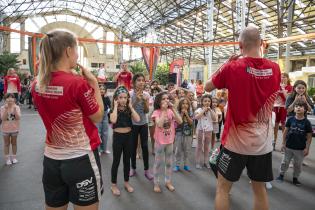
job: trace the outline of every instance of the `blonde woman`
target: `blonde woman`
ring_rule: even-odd
[[[77,64],[78,55],[77,46],[77,40],[71,33],[63,31],[54,31],[45,35],[40,44],[40,59],[39,74],[37,79],[32,86],[32,95],[46,129],[46,143],[44,155],[43,170],[43,184],[45,195],[46,209],[51,210],[55,209],[62,210],[66,210],[69,202],[74,203],[74,209],[85,209],[94,210],[98,209],[98,203],[103,189],[102,184],[100,160],[97,148],[101,142],[95,124],[101,122],[104,112],[104,108],[96,77],[82,66]],[[73,69],[79,66],[82,76],[73,73]]]

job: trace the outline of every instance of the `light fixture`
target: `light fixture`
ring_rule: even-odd
[[[299,33],[304,34],[306,34],[302,29],[298,28],[297,27],[297,31],[299,31]]]
[[[296,43],[305,48],[307,47],[304,43],[300,42],[298,42]]]
[[[261,2],[257,0],[254,2],[261,7],[265,9],[267,8],[267,6]]]
[[[265,17],[270,17],[270,15],[269,15],[265,12],[261,10],[257,11]]]

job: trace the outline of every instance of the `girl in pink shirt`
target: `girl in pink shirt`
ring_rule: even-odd
[[[179,124],[183,123],[182,122],[181,116],[177,113],[175,107],[170,103],[169,98],[167,92],[162,92],[155,96],[154,107],[154,111],[151,117],[154,122],[155,126],[154,138],[155,140],[155,151],[154,174],[154,192],[161,192],[159,184],[159,176],[162,174],[161,167],[163,160],[163,156],[165,156],[165,183],[168,190],[174,191],[175,189],[171,182],[172,167],[173,153],[173,144],[175,136],[175,121]]]
[[[14,94],[10,93],[9,93],[5,95],[4,100],[5,98],[5,103],[1,108],[1,121],[2,119],[1,129],[4,140],[4,153],[6,157],[6,165],[9,165],[17,163],[19,161],[16,159],[17,145],[17,138],[19,130],[19,122],[21,115],[19,106],[15,104],[15,98]],[[10,145],[11,143],[12,149],[12,156],[9,155]]]

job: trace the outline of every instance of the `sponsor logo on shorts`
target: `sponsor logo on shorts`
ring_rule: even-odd
[[[218,166],[223,173],[226,173],[231,159],[232,159],[229,154],[223,152],[219,160],[219,162]]]
[[[93,178],[94,177],[90,177],[90,179],[87,179],[81,182],[76,184],[77,188],[80,189],[80,188],[88,186],[90,184],[92,184]]]

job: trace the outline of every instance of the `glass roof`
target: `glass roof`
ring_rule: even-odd
[[[160,43],[179,43],[212,41],[207,39],[207,26],[208,22],[207,13],[207,0],[87,0],[0,0],[0,14],[5,25],[10,25],[15,22],[27,21],[28,28],[35,32],[44,25],[54,22],[61,21],[65,21],[77,24],[84,28],[88,31],[93,33],[93,37],[102,38],[100,34],[101,27],[120,30],[124,31],[124,37],[134,41],[140,41],[154,30],[155,42]],[[315,32],[315,1],[311,0],[289,0],[283,1],[283,16],[279,15],[278,6],[282,1],[268,0],[246,0],[246,21],[257,26],[261,29],[264,28],[266,39],[273,39],[287,36],[288,16],[288,9],[292,1],[294,5],[294,14],[292,28],[292,35],[311,33]],[[236,0],[229,0],[219,1],[215,0],[213,12],[214,10],[214,37],[213,41],[233,41],[237,39],[237,34],[235,30],[236,21]],[[180,57],[191,59],[204,61],[206,54],[205,49],[201,47],[197,48],[166,47],[161,49],[161,54],[166,55],[171,58]],[[301,41],[292,43],[291,47],[292,54],[315,54],[315,44],[314,40]],[[226,58],[234,52],[235,48],[233,46],[229,47],[214,48],[214,59]],[[278,45],[271,45],[269,52],[269,56],[276,56],[278,52]],[[281,52],[285,52],[285,44],[280,45]]]

